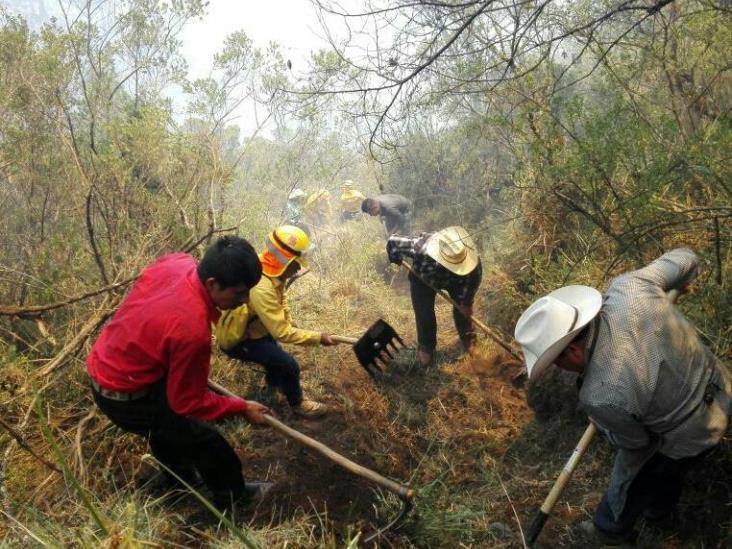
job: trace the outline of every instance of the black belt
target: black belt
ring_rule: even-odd
[[[132,392],[125,392],[110,390],[102,387],[95,381],[91,379],[91,385],[94,391],[101,396],[108,399],[118,401],[132,401],[140,399],[144,397],[150,393],[152,387],[148,386],[138,391]]]

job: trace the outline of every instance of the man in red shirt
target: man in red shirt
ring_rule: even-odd
[[[111,320],[104,326],[87,360],[95,403],[113,423],[125,431],[148,437],[152,454],[177,475],[188,481],[195,480],[197,472],[212,493],[214,504],[223,509],[235,501],[244,501],[258,492],[260,485],[244,482],[239,458],[226,440],[209,422],[239,414],[252,423],[263,423],[268,409],[257,402],[223,396],[210,391],[207,385],[210,366],[211,327],[219,318],[220,310],[233,309],[248,301],[249,291],[261,279],[261,265],[255,251],[247,240],[227,235],[208,248],[199,264],[187,253],[175,253],[162,257],[144,271]]]

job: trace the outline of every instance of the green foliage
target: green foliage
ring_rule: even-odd
[[[333,95],[319,93],[337,81],[354,88],[370,84],[350,58],[328,50],[312,54],[312,71],[302,79],[313,95],[286,95],[292,74],[278,45],[259,47],[243,31],[227,36],[207,78],[188,83],[180,54],[179,30],[205,8],[202,1],[117,1],[114,17],[67,17],[36,30],[0,9],[0,305],[56,303],[132,276],[160,254],[184,248],[222,228],[232,228],[259,248],[271,227],[283,221],[286,198],[295,186],[309,192],[325,186],[336,196],[342,179],[352,179],[363,193],[398,192],[414,201],[414,231],[464,224],[480,243],[485,271],[479,306],[488,323],[511,333],[517,316],[535,297],[571,282],[603,287],[614,274],[639,266],[674,246],[689,245],[703,257],[699,283],[681,306],[719,357],[732,357],[731,298],[732,141],[729,16],[716,3],[673,3],[629,32],[607,53],[603,41],[626,28],[621,17],[596,32],[561,41],[548,55],[540,48],[517,57],[502,77],[495,72],[513,53],[494,41],[475,49],[497,29],[483,17],[434,65],[421,68],[424,88],[397,106],[405,124],[399,128],[398,158],[378,166],[363,145],[374,128],[363,123],[393,97],[389,86],[370,102],[358,94],[360,111],[326,112],[343,107]],[[65,486],[46,485],[20,450],[8,453],[14,467],[1,486],[24,502],[9,500],[17,521],[2,546],[38,544],[85,547],[191,543],[191,529],[180,535],[176,516],[162,503],[110,487],[140,444],[107,431],[105,424],[76,450],[71,444],[88,401],[82,363],[89,339],[74,343],[84,325],[110,307],[104,294],[42,314],[43,325],[34,318],[0,318],[0,368],[10,388],[2,387],[2,414],[19,423],[29,399],[16,393],[48,358],[63,357],[77,370],[46,390],[49,408],[36,410],[44,437],[28,430],[33,447],[46,448],[64,468]],[[512,517],[495,502],[503,499],[501,477],[482,467],[504,452],[503,439],[485,437],[495,402],[471,408],[468,376],[442,368],[416,378],[413,352],[400,355],[394,367],[405,379],[397,394],[358,385],[344,357],[310,349],[301,356],[313,394],[339,400],[349,429],[328,436],[367,434],[368,444],[356,447],[378,465],[414,470],[419,512],[394,537],[407,546],[489,546],[502,543],[489,524]],[[292,287],[292,313],[304,327],[349,333],[382,316],[407,333],[414,323],[403,276],[388,266],[378,220],[365,217],[352,223],[314,228],[313,273]],[[271,524],[196,534],[195,542],[237,547],[251,539],[264,546],[356,547],[365,531],[359,517],[337,522],[304,506]],[[540,500],[536,486],[522,479],[550,469],[543,464],[500,464],[511,493],[521,495],[524,512]],[[546,7],[553,19],[543,31],[562,31],[585,23],[607,6],[585,1]],[[276,129],[247,136],[231,120],[237,106],[246,99],[255,101]],[[402,51],[379,59],[379,71],[390,82],[419,68],[413,41]],[[444,422],[471,430],[477,442],[463,445],[460,432],[438,425],[453,398],[478,426],[450,417]],[[178,120],[161,91],[175,83],[188,95],[188,119]],[[526,428],[510,444],[530,446],[536,460],[547,458],[540,434]],[[438,6],[421,7],[414,17],[444,31],[460,21],[440,18]],[[377,497],[379,519],[398,512],[396,497]],[[254,431],[238,424],[228,433],[256,450]],[[83,478],[76,471],[84,459],[102,471],[98,478]],[[384,117],[385,137],[396,137],[393,112]],[[383,416],[386,433],[370,431],[370,420]],[[410,458],[395,454],[385,443],[409,447]],[[39,478],[39,493],[27,494],[27,480]],[[492,396],[493,387],[480,385],[475,394]],[[584,480],[599,491],[601,478]],[[535,4],[518,7],[525,18]],[[438,42],[422,51],[435,54]],[[0,438],[3,453],[11,439]],[[565,424],[556,422],[557,440]]]

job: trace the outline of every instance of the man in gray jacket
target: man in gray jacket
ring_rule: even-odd
[[[658,520],[671,515],[679,499],[685,474],[700,458],[717,445],[727,428],[732,405],[732,374],[701,341],[693,326],[672,303],[666,293],[672,290],[684,292],[697,273],[699,258],[689,249],[675,249],[643,268],[620,276],[613,280],[603,298],[597,290],[582,285],[562,288],[535,302],[523,313],[516,326],[515,335],[523,350],[530,379],[535,381],[551,363],[580,375],[579,405],[618,450],[607,490],[592,520],[597,534],[606,543],[621,543],[634,537],[633,528],[638,518]]]
[[[409,234],[410,228],[409,222],[410,218],[411,202],[405,197],[398,194],[382,194],[374,197],[366,198],[362,203],[361,208],[363,212],[373,216],[379,216],[386,227],[387,238],[393,234],[405,235]]]

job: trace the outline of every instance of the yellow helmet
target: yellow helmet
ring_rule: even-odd
[[[301,228],[291,225],[282,225],[269,233],[266,244],[267,248],[260,255],[264,274],[271,276],[280,276],[292,261],[296,261],[303,267],[308,267],[307,256],[312,247],[309,236]]]

